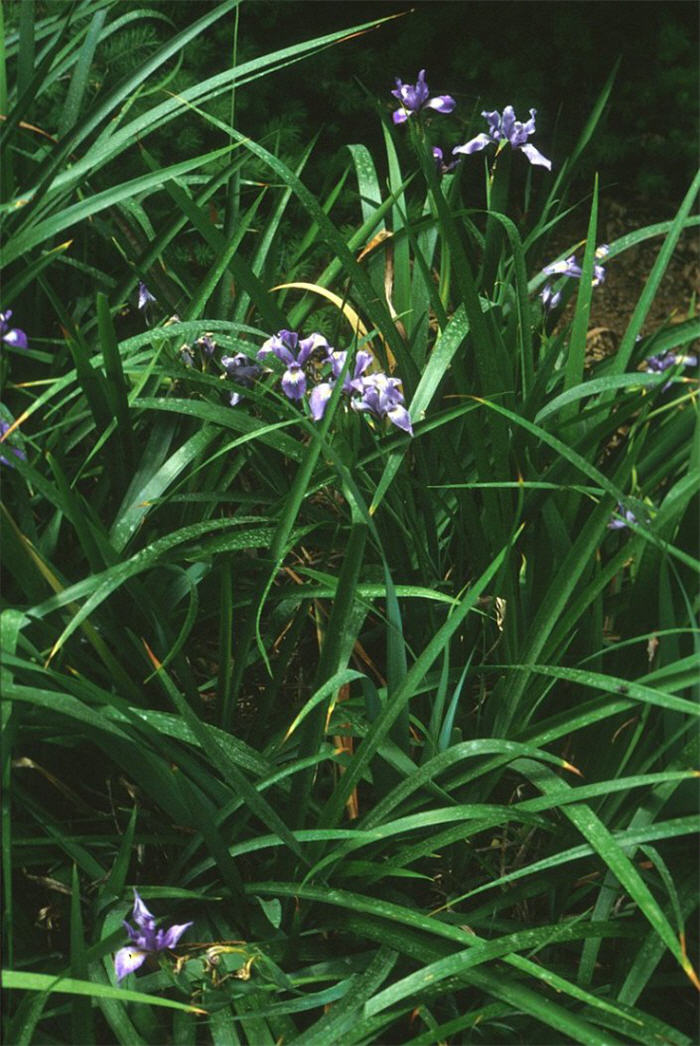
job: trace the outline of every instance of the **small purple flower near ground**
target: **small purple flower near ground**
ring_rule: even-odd
[[[8,450],[17,457],[22,460],[26,460],[26,454],[19,448],[12,446],[8,443],[3,438],[12,425],[6,421],[0,418],[0,448],[6,445]],[[0,464],[12,467],[12,463],[4,454],[0,454]]]
[[[402,124],[411,116],[427,108],[433,109],[444,114],[449,114],[454,110],[456,103],[454,99],[448,95],[429,97],[429,89],[425,79],[425,69],[420,71],[415,85],[405,84],[398,78],[396,78],[396,88],[390,93],[401,102],[400,108],[393,113],[393,123]]]
[[[318,421],[322,419],[331,396],[336,382],[339,378],[347,358],[347,351],[329,350],[325,362],[330,364],[331,370],[331,380],[316,385],[312,390],[309,397],[310,412],[313,420]],[[350,372],[346,373],[343,384],[343,391],[350,396],[354,390],[353,382],[361,378],[373,359],[373,354],[366,350],[358,350],[355,359],[351,377]]]
[[[513,107],[509,105],[504,108],[502,116],[498,111],[483,111],[481,115],[488,121],[488,132],[480,134],[466,143],[453,149],[453,154],[471,154],[482,150],[494,142],[500,151],[507,141],[513,149],[520,150],[533,165],[539,165],[551,170],[552,163],[528,142],[528,138],[535,133],[535,109],[530,109],[530,119],[524,123],[516,119]]]
[[[655,373],[660,374],[673,367],[678,366],[688,367],[689,366],[697,366],[699,357],[695,354],[679,354],[671,350],[649,357],[646,361],[645,371],[648,373]],[[662,392],[665,392],[673,383],[673,381],[667,381],[662,387]]]
[[[649,373],[662,373],[674,366],[681,364],[684,366],[697,366],[698,362],[698,356],[693,354],[678,354],[672,351],[667,352],[650,357],[646,361],[646,366],[645,370]]]
[[[583,270],[576,260],[576,255],[572,255],[567,258],[551,263],[543,268],[542,272],[546,275],[559,275],[580,279]],[[606,269],[599,262],[608,255],[610,247],[606,244],[601,244],[595,251],[596,262],[594,266],[592,281],[592,286],[596,287],[603,283],[606,277]]]
[[[143,281],[139,281],[138,286],[138,301],[137,305],[138,309],[142,311],[145,310],[149,303],[157,301],[156,297],[151,293]]]
[[[133,919],[137,928],[133,927],[125,921],[124,925],[132,943],[119,950],[115,956],[115,971],[118,982],[141,966],[148,956],[175,947],[182,935],[193,923],[174,925],[165,930],[155,928],[156,920],[147,908],[134,888]]]
[[[297,333],[285,329],[268,339],[257,353],[257,359],[262,360],[271,353],[288,366],[281,378],[282,391],[290,400],[299,401],[303,398],[308,384],[304,367],[314,350],[320,348],[329,348],[326,340],[320,333],[313,333],[301,342]]]
[[[388,418],[390,422],[412,436],[413,432],[410,416],[404,405],[404,399],[400,380],[381,373],[373,373],[352,381],[352,386],[360,395],[359,399],[352,399],[351,406],[356,410],[362,412],[366,411],[378,418]]]
[[[0,339],[8,345],[15,348],[26,349],[28,346],[28,340],[25,332],[17,328],[10,328],[10,320],[12,316],[12,310],[8,310],[4,312],[0,312]]]

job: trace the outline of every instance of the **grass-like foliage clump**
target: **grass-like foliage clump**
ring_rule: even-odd
[[[387,70],[387,96],[367,103],[384,136],[382,155],[355,141],[324,172],[313,140],[289,163],[274,132],[258,140],[237,130],[236,99],[283,66],[309,70],[320,51],[351,38],[380,49],[387,18],[244,59],[245,20],[235,0],[193,6],[189,25],[168,33],[166,9],[102,0],[40,5],[8,5],[0,80],[3,252],[1,336],[3,855],[6,1043],[234,1044],[693,1043],[694,1033],[697,879],[698,503],[697,316],[676,314],[657,330],[644,322],[681,232],[696,225],[697,178],[674,218],[603,244],[597,230],[598,181],[583,202],[569,199],[570,177],[608,103],[613,73],[570,157],[551,153],[547,113],[501,107],[465,117],[436,70]],[[595,290],[633,245],[654,237],[662,247],[614,357],[587,358],[588,319]],[[201,80],[181,78],[183,56],[215,26],[228,28],[231,47]],[[580,240],[552,257],[551,236],[564,215],[581,219]]]

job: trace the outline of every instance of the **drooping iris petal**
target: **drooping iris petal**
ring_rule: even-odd
[[[398,405],[387,410],[387,416],[390,422],[407,433],[412,436],[413,432],[410,416],[405,407]]]
[[[305,373],[299,364],[294,360],[281,377],[281,384],[283,391],[288,398],[292,400],[301,400],[306,390],[307,381]]]
[[[413,436],[411,420],[404,404],[401,382],[397,379],[381,373],[373,373],[356,379],[351,382],[352,388],[361,395],[351,401],[351,406],[357,411],[370,413],[379,418],[388,418],[390,422]]]
[[[116,976],[117,982],[119,982],[142,965],[147,958],[148,952],[132,946],[126,946],[117,952],[114,959]]]
[[[525,144],[519,147],[521,152],[525,154],[531,164],[537,166],[542,166],[551,172],[552,162],[545,157],[531,144]]]
[[[453,98],[448,95],[441,95],[428,100],[425,104],[424,108],[430,108],[444,114],[450,114],[454,109],[456,104]]]
[[[491,144],[493,139],[483,132],[463,145],[454,147],[452,150],[453,154],[472,154],[482,150],[487,146]]]
[[[312,419],[319,422],[323,417],[327,406],[333,391],[333,385],[327,381],[314,387],[309,396],[309,407]]]
[[[4,312],[0,312],[0,339],[12,347],[24,349],[28,348],[28,341],[26,333],[20,329],[10,328],[10,320],[12,316],[12,310],[9,309]]]

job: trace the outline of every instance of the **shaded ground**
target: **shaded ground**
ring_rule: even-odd
[[[612,260],[607,267],[607,279],[594,291],[588,337],[590,358],[596,359],[615,352],[641,294],[664,241],[661,236],[646,241]],[[642,334],[648,334],[662,326],[679,322],[700,314],[697,300],[700,295],[700,235],[696,228],[682,234],[642,328]],[[673,217],[673,213],[654,201],[632,197],[629,201],[604,199],[600,205],[598,242],[611,242],[623,235]],[[554,256],[585,235],[585,218],[571,216],[557,232]],[[562,320],[567,323],[575,301],[570,302]]]

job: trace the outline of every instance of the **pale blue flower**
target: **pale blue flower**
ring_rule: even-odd
[[[318,421],[323,417],[335,385],[345,365],[347,355],[346,351],[330,350],[325,361],[331,365],[331,380],[316,385],[312,390],[309,397],[310,412],[313,420]],[[343,392],[350,395],[354,392],[354,381],[360,379],[374,358],[372,353],[366,350],[358,350],[355,359],[352,374],[346,372],[343,384]]]
[[[448,95],[429,97],[429,89],[425,80],[425,69],[419,72],[417,81],[415,85],[404,84],[400,79],[396,78],[396,88],[391,92],[401,103],[400,108],[393,113],[393,123],[398,124],[403,123],[411,116],[427,108],[433,109],[444,114],[450,114],[454,109],[456,104],[454,99]]]
[[[533,146],[528,142],[528,138],[535,133],[535,109],[530,109],[530,119],[525,122],[516,120],[513,107],[509,105],[504,108],[502,116],[498,111],[483,111],[481,115],[486,119],[489,131],[478,135],[466,143],[453,149],[453,154],[471,154],[482,150],[494,142],[500,150],[508,142],[513,149],[521,151],[533,165],[539,165],[551,170],[551,161],[546,158]]]
[[[630,523],[637,526],[638,521],[634,513],[630,510],[625,508],[622,504],[618,504],[616,513],[607,524],[607,528],[613,530],[627,529]]]
[[[361,395],[351,401],[351,406],[357,411],[370,413],[379,419],[386,418],[393,424],[412,436],[413,432],[410,416],[404,405],[404,401],[400,380],[381,373],[373,373],[352,381],[352,387]]]
[[[157,301],[156,297],[151,293],[143,281],[139,281],[138,286],[138,301],[137,306],[139,310],[145,310],[149,303]]]
[[[0,312],[0,339],[8,345],[15,348],[26,349],[28,346],[27,336],[25,332],[17,328],[10,328],[10,320],[12,316],[12,310],[8,310],[4,312]]]
[[[551,263],[543,268],[542,272],[546,275],[560,275],[579,279],[582,274],[582,268],[577,262],[575,254],[567,258]],[[592,280],[592,286],[597,287],[605,281],[606,275],[606,269],[599,262],[609,254],[609,247],[606,243],[596,248]]]
[[[326,340],[320,333],[314,333],[300,342],[297,333],[284,329],[266,341],[256,355],[259,360],[265,359],[269,354],[273,354],[288,366],[281,378],[282,390],[289,399],[299,401],[303,398],[307,385],[305,366],[314,350],[321,348],[330,349]]]
[[[115,971],[118,982],[139,968],[149,956],[175,947],[182,935],[193,923],[174,925],[165,930],[161,929],[156,930],[156,920],[147,908],[135,888],[134,890],[133,918],[136,925],[136,929],[125,921],[124,925],[131,941],[130,945],[119,950],[115,956]]]
[[[681,354],[669,350],[664,353],[654,355],[647,359],[645,369],[647,373],[663,373],[673,367],[685,367],[698,365],[698,355],[694,354]],[[666,391],[674,382],[668,381],[662,387],[662,392]]]

